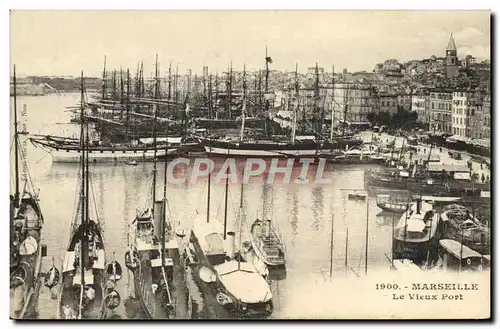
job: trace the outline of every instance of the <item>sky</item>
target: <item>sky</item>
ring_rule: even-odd
[[[201,11],[12,11],[10,17],[11,35],[11,64],[15,64],[18,75],[78,76],[83,69],[85,76],[101,76],[105,55],[108,69],[130,68],[135,74],[138,61],[144,60],[145,74],[151,75],[154,69],[154,57],[158,54],[162,75],[167,70],[170,63],[182,73],[191,68],[193,73],[201,72],[204,65],[208,66],[210,72],[225,72],[232,61],[235,70],[242,70],[244,64],[249,70],[263,69],[266,45],[273,62],[269,68],[284,71],[293,71],[297,62],[302,73],[317,62],[329,72],[334,64],[336,73],[345,68],[349,71],[371,71],[377,63],[393,58],[402,61],[427,58],[432,55],[443,56],[451,33],[455,39],[459,58],[469,54],[481,59],[490,58],[490,11]]]

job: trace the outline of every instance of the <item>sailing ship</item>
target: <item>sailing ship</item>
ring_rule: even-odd
[[[84,90],[84,80],[82,71],[81,82],[81,116],[80,147],[81,151],[80,156],[81,172],[80,195],[75,216],[71,224],[71,236],[65,254],[62,266],[62,279],[57,308],[57,319],[101,319],[105,317],[108,309],[114,309],[120,302],[120,297],[114,288],[115,284],[121,277],[121,266],[114,260],[106,265],[105,247],[102,229],[99,222],[98,213],[95,219],[91,219],[90,202],[90,177],[88,152],[89,136],[88,125],[83,118]],[[56,273],[52,268],[49,272]]]
[[[437,242],[441,234],[438,229],[440,226],[440,215],[434,210],[432,205],[418,198],[401,217],[393,232],[393,257],[396,259],[410,259],[416,262],[431,261],[436,257]]]
[[[149,112],[152,104],[170,107],[171,100],[162,100],[157,97],[145,99],[143,90],[137,93],[135,100],[131,98],[131,86],[130,75],[127,70],[126,94],[123,80],[122,83],[121,98],[115,87],[112,94],[114,99],[107,99],[106,84],[104,80],[101,99],[97,102],[85,102],[86,111],[84,115],[85,122],[93,122],[93,139],[89,142],[88,155],[90,162],[120,162],[135,161],[139,162],[152,161],[154,153],[158,158],[177,154],[182,141],[183,137],[170,135],[167,128],[173,125],[177,121],[151,115]],[[34,145],[43,149],[50,153],[54,162],[62,162],[79,163],[81,149],[78,140],[71,137],[35,135],[29,139]],[[157,136],[157,151],[154,150],[153,141],[151,137],[151,120],[156,125],[160,124],[164,133],[161,137]],[[143,84],[139,87],[144,89],[144,80],[138,79]],[[103,78],[107,75],[104,67]]]
[[[165,155],[175,155],[180,147],[182,138],[180,137],[166,137],[158,140],[159,146],[168,145],[168,148],[163,147],[159,150],[155,152],[151,138],[143,138],[130,143],[121,143],[103,144],[98,141],[94,141],[88,148],[89,161],[94,162],[109,162],[107,163],[135,161],[140,162],[153,161],[154,156],[161,157],[165,157]],[[54,162],[59,162],[72,163],[79,162],[80,154],[82,149],[74,139],[55,136],[34,136],[29,139],[35,146],[40,147],[50,153]]]
[[[14,90],[13,96],[14,106],[14,128],[15,192],[10,197],[10,284],[11,318],[22,319],[27,316],[35,302],[40,286],[40,275],[42,259],[46,254],[46,246],[42,245],[42,231],[44,220],[39,203],[38,195],[34,191],[33,184],[30,180],[30,175],[26,171],[23,176],[24,185],[20,193],[20,187],[21,179],[19,169],[19,159],[23,154],[20,150],[17,111],[16,74],[14,65],[13,86]],[[28,161],[24,156],[21,161]],[[27,171],[27,165],[23,166]]]
[[[147,319],[187,318],[187,307],[178,307],[177,301],[182,304],[188,301],[182,299],[174,299],[177,293],[187,289],[183,279],[179,280],[183,275],[179,260],[179,249],[172,222],[169,215],[166,195],[167,175],[167,163],[165,163],[163,199],[158,201],[156,199],[157,161],[156,151],[157,147],[157,131],[155,124],[153,130],[153,140],[154,152],[153,163],[152,206],[147,206],[145,210],[138,212],[133,222],[134,228],[134,240],[126,254],[125,264],[133,273],[135,290]],[[159,95],[158,62],[156,62],[156,80],[155,95]],[[156,104],[152,104],[156,120],[157,114]]]

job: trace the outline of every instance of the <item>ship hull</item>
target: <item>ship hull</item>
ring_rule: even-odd
[[[38,244],[38,249],[34,255],[26,256],[21,256],[20,263],[26,263],[33,271],[27,271],[26,283],[20,287],[22,293],[20,307],[16,309],[16,297],[16,291],[11,288],[11,313],[11,317],[17,319],[29,318],[36,310],[36,303],[41,283],[40,277],[42,262],[44,255],[43,249],[46,248],[42,245],[43,237],[43,222],[39,208],[36,210],[28,205],[28,209],[33,210],[24,214],[24,215],[31,219],[27,220],[29,226],[25,228],[26,232],[30,236],[34,236]],[[11,276],[16,273],[16,268],[11,266]],[[32,226],[34,221],[36,226]],[[30,216],[36,216],[34,218]]]
[[[103,163],[126,162],[131,161],[144,162],[153,161],[155,154],[154,148],[135,147],[89,147],[88,158],[90,162],[98,163]],[[35,146],[39,146],[48,151],[52,155],[53,162],[68,163],[79,163],[81,160],[81,153],[79,148],[74,146],[69,147],[59,146],[59,147],[37,140],[32,140]],[[165,155],[173,155],[178,153],[178,147],[173,147],[166,150],[164,148],[156,150],[156,158],[165,157]]]
[[[108,163],[133,161],[142,162],[149,162],[154,160],[154,150],[130,150],[128,151],[102,151],[102,154],[100,151],[90,152],[88,155],[90,162]],[[52,158],[54,162],[65,163],[76,163],[80,161],[80,152],[76,151],[65,151],[59,150],[51,152]],[[163,150],[158,150],[156,153],[157,158],[166,156],[165,154],[171,155],[176,154],[177,148],[173,149],[168,149],[167,153]]]
[[[259,150],[237,149],[233,149],[214,147],[205,146],[205,151],[207,154],[220,156],[241,157],[280,157],[284,158],[291,157],[314,157],[318,155],[317,150]]]
[[[318,142],[309,140],[305,141],[298,141],[294,144],[283,142],[267,141],[245,142],[241,143],[204,139],[200,139],[200,144],[204,146],[206,152],[212,155],[236,157],[289,157],[319,157],[323,152],[338,149],[338,145],[326,142]],[[353,140],[351,145],[358,145],[360,142]]]

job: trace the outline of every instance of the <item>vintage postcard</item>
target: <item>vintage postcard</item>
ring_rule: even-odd
[[[12,319],[154,319],[489,319],[491,315],[491,116],[490,11],[30,11],[12,10],[10,16],[11,38],[10,93],[11,122],[10,219],[10,315]]]

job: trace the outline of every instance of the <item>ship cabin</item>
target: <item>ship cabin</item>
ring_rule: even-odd
[[[482,255],[457,241],[449,239],[444,239],[439,241],[439,256],[443,263],[443,269],[447,270],[460,272],[461,271],[481,271],[483,268],[483,255]]]
[[[439,216],[433,209],[432,205],[426,202],[422,202],[421,200],[417,200],[414,204],[411,205],[410,209],[403,214],[395,230],[395,239],[402,240],[409,242],[423,242],[429,240],[433,237],[438,225],[439,220]]]

